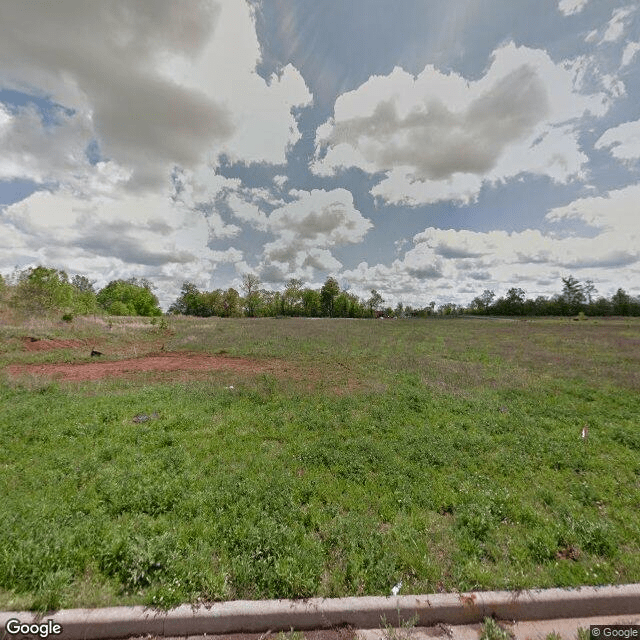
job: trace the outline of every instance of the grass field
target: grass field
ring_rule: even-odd
[[[71,325],[42,322],[0,325],[0,609],[42,609],[139,603],[167,607],[183,601],[387,594],[402,580],[401,594],[462,590],[589,585],[640,581],[640,321],[636,319],[453,320],[168,319],[168,327],[115,320],[113,326],[82,319]],[[193,372],[145,372],[84,382],[67,382],[36,373],[9,374],[9,365],[97,362],[89,356],[92,347],[102,351],[101,362],[142,356],[151,351],[223,354],[226,363],[238,358],[269,366],[268,372],[224,368]],[[77,340],[69,347],[29,352],[25,337]]]

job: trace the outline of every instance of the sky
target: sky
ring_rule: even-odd
[[[559,293],[563,276],[593,281],[599,295],[610,296],[621,286],[632,295],[640,295],[640,5],[638,0],[264,0],[58,0],[54,3],[8,2],[0,3],[0,273],[5,275],[40,264],[89,277],[99,289],[113,279],[143,277],[151,281],[165,310],[176,298],[186,280],[203,290],[241,288],[243,274],[257,274],[264,288],[280,291],[291,277],[318,289],[329,275],[361,298],[378,289],[388,305],[466,304],[487,288],[502,296],[510,287],[522,287],[529,297]]]

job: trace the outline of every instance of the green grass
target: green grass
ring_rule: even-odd
[[[185,601],[387,594],[401,580],[403,594],[460,590],[571,586],[640,581],[640,322],[627,320],[585,321],[407,321],[170,319],[171,333],[161,334],[167,350],[205,351],[288,363],[296,375],[219,373],[187,382],[154,381],[153,376],[70,384],[32,377],[15,380],[6,375],[0,385],[0,607],[37,609],[141,603],[166,607]],[[131,344],[141,353],[158,345],[157,326],[116,329],[75,323],[71,328],[41,326],[42,337],[84,337],[82,331],[101,341],[106,358],[130,357]],[[89,359],[82,350],[24,353],[19,338],[28,331],[1,325],[0,364]],[[140,413],[151,417],[145,422],[133,422]],[[585,423],[590,437],[579,437]]]
[[[513,635],[503,628],[492,618],[485,618],[485,619],[480,637],[480,640],[512,640]],[[547,640],[558,640],[552,636],[547,638]]]

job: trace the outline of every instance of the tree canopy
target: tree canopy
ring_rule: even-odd
[[[112,315],[155,316],[162,315],[158,300],[153,292],[149,281],[132,278],[128,280],[115,280],[108,283],[97,295],[97,301],[100,307]]]

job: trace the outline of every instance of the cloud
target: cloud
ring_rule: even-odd
[[[613,237],[610,229],[595,237],[575,237],[557,238],[544,234],[537,230],[527,230],[520,232],[493,231],[484,233],[464,230],[458,231],[430,228],[414,237],[416,249],[424,245],[428,248],[421,253],[446,258],[463,258],[465,262],[459,261],[454,265],[458,270],[465,265],[475,268],[503,269],[508,264],[511,268],[535,265],[543,265],[547,270],[551,267],[570,268],[578,268],[602,266],[622,266],[638,260],[640,254],[628,242],[612,244]],[[559,216],[549,216],[549,220],[559,220]],[[450,261],[446,268],[451,267]]]
[[[342,263],[335,258],[329,250],[315,247],[309,247],[299,250],[294,245],[283,238],[265,245],[263,260],[258,269],[261,278],[268,282],[282,282],[292,277],[300,278],[305,281],[312,280],[316,271],[323,273],[336,273],[342,268]]]
[[[619,247],[630,247],[640,251],[640,218],[637,214],[637,209],[640,198],[640,183],[611,191],[604,196],[597,196],[578,199],[565,206],[552,209],[547,213],[546,218],[551,221],[560,221],[566,219],[577,219],[595,228],[614,233],[618,236],[616,243]]]
[[[508,44],[494,52],[491,65],[483,77],[471,82],[454,73],[444,74],[429,65],[415,78],[397,66],[389,76],[374,76],[356,90],[344,94],[336,100],[334,117],[316,130],[316,157],[311,170],[320,175],[332,175],[343,168],[355,166],[371,174],[384,173],[384,177],[371,192],[389,202],[415,205],[451,199],[467,203],[477,195],[483,183],[503,181],[524,172],[548,176],[560,183],[579,176],[587,157],[580,151],[575,122],[586,113],[601,115],[607,110],[608,100],[604,94],[584,95],[575,91],[573,71],[553,62],[545,52]]]
[[[363,217],[353,204],[353,196],[348,190],[340,188],[329,191],[318,189],[310,191],[294,190],[289,194],[295,196],[295,200],[273,211],[269,217],[269,227],[271,231],[295,238],[296,242],[317,246],[330,246],[357,242],[361,241],[366,233],[373,226],[369,219]]]
[[[286,162],[286,152],[301,136],[291,108],[311,105],[312,96],[298,70],[289,63],[265,81],[255,71],[261,53],[250,5],[243,0],[219,0],[221,10],[214,36],[208,40],[200,54],[193,60],[180,56],[167,57],[162,64],[166,76],[179,80],[184,86],[203,91],[210,99],[219,101],[226,106],[234,128],[232,134],[221,143],[217,151],[225,153],[230,159],[248,163],[261,162],[280,164]]]
[[[587,4],[588,0],[560,0],[558,7],[559,11],[563,13],[566,16],[575,14],[581,12]]]
[[[294,199],[290,202],[273,210],[267,218],[249,207],[245,208],[245,215],[261,222],[259,223],[277,238],[264,246],[263,261],[260,266],[261,278],[279,282],[286,277],[301,277],[311,280],[315,270],[326,272],[336,272],[343,265],[331,254],[330,247],[361,242],[373,224],[355,208],[352,195],[347,189],[336,189],[329,191],[317,189],[310,191],[294,190],[289,193]],[[232,209],[238,210],[237,203],[231,198]]]
[[[232,247],[231,247],[223,251],[210,251],[210,258],[213,262],[220,263],[240,263],[242,260],[244,255],[242,251]]]
[[[548,222],[559,224],[577,220],[590,226],[597,232],[593,235],[558,234],[532,229],[516,232],[497,230],[482,232],[429,227],[413,237],[413,246],[390,265],[361,263],[354,269],[343,271],[340,276],[348,280],[361,296],[374,286],[394,305],[397,301],[424,307],[427,301],[469,303],[471,296],[467,293],[489,288],[501,295],[511,286],[521,286],[530,297],[555,293],[561,289],[560,278],[572,274],[581,280],[593,279],[601,294],[610,294],[633,274],[640,274],[640,219],[637,215],[637,203],[640,199],[640,185],[631,185],[602,196],[578,199],[564,206],[551,209],[545,217]]]
[[[79,6],[70,0],[61,0],[47,7],[46,19],[42,19],[42,7],[28,3],[4,4],[0,13],[0,77],[5,85],[46,95],[76,112],[78,117],[91,122],[102,149],[110,157],[134,170],[136,181],[143,185],[157,184],[165,167],[171,163],[190,164],[198,162],[209,145],[229,137],[233,130],[229,113],[220,103],[196,89],[183,86],[173,78],[163,76],[157,72],[158,58],[168,55],[194,60],[213,32],[220,7],[216,4],[188,0],[179,7],[167,2],[113,0]]]
[[[284,162],[286,150],[300,137],[291,108],[309,103],[312,98],[301,76],[290,64],[266,82],[254,71],[261,54],[249,5],[239,0],[186,0],[179,5],[165,0],[111,0],[79,6],[71,0],[61,0],[47,6],[45,20],[40,6],[32,3],[4,3],[0,9],[0,84],[45,97],[72,111],[45,135],[32,108],[14,116],[8,136],[13,154],[3,162],[3,173],[41,176],[48,167],[69,168],[69,161],[58,163],[61,155],[82,166],[82,148],[95,137],[104,156],[131,174],[127,186],[134,190],[160,187],[175,164],[191,170],[204,162],[214,162],[222,151],[243,162]],[[63,154],[68,145],[74,145],[72,154]]]
[[[241,188],[241,180],[236,178],[228,178],[216,173],[215,168],[202,166],[195,170],[189,170],[182,168],[175,168],[171,176],[172,186],[174,192],[173,196],[175,200],[181,202],[185,207],[203,209],[212,205],[220,198]]]
[[[41,183],[64,180],[80,171],[91,172],[91,168],[85,154],[85,149],[91,138],[91,123],[85,118],[73,116],[61,109],[56,110],[55,125],[45,125],[39,111],[32,105],[16,109],[9,109],[7,105],[0,104],[0,145],[2,152],[0,159],[0,179],[9,180],[17,178],[30,179],[37,183]]]
[[[636,9],[632,7],[617,8],[613,11],[611,19],[608,23],[607,28],[599,44],[606,42],[614,42],[619,40],[624,34],[626,26],[626,20]]]
[[[285,204],[285,200],[274,195],[272,188],[256,187],[252,188],[243,188],[243,195],[253,203],[260,203],[270,207],[281,206]]]
[[[627,122],[605,131],[602,136],[598,139],[594,145],[596,149],[609,148],[610,152],[615,158],[625,161],[632,161],[640,158],[640,120]]]
[[[260,231],[268,231],[268,219],[266,214],[256,205],[243,199],[237,193],[233,193],[227,198],[227,203],[236,218],[244,222],[247,222]]]
[[[621,61],[621,67],[628,66],[632,61],[638,51],[640,51],[640,42],[629,42],[624,49]]]
[[[190,209],[166,196],[128,194],[117,198],[109,197],[80,198],[68,189],[55,192],[37,191],[22,201],[2,208],[0,222],[0,245],[6,264],[46,264],[85,274],[102,286],[110,279],[144,276],[164,284],[163,296],[173,295],[181,279],[209,280],[218,263],[242,261],[243,254],[240,250],[230,247],[225,251],[213,251],[207,246],[212,226],[205,213]],[[166,304],[171,300],[166,297],[162,301]]]

